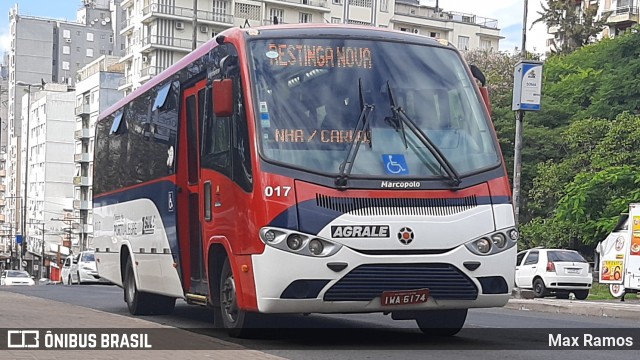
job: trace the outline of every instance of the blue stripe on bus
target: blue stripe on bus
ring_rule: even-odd
[[[152,201],[156,207],[161,217],[173,257],[174,261],[179,263],[179,246],[177,234],[177,218],[178,208],[176,202],[177,188],[176,184],[170,181],[160,181],[125,189],[121,191],[110,193],[94,198],[93,203],[94,210],[100,207],[122,203],[139,199],[148,199]]]
[[[269,226],[300,231],[312,235],[316,235],[329,224],[344,213],[339,211],[318,206],[315,199],[311,199],[302,202],[295,206],[290,207],[274,218],[269,224]],[[508,196],[481,196],[476,199],[478,205],[487,205],[510,204],[512,199]]]

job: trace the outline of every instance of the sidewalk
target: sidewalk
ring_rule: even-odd
[[[633,319],[640,320],[640,301],[628,297],[624,303],[618,300],[608,301],[589,301],[558,299],[510,299],[505,308],[510,309],[526,311],[536,311],[550,313],[557,313],[577,315],[594,316]]]
[[[4,305],[0,312],[0,327],[14,329],[61,328],[77,329],[86,328],[100,329],[117,328],[161,329],[171,327],[137,318],[133,318],[50,300],[26,296],[8,291],[0,291],[0,304]],[[90,359],[117,359],[148,360],[151,356],[155,360],[210,358],[218,360],[238,360],[242,359],[261,360],[274,360],[282,358],[254,350],[248,350],[242,346],[211,337],[182,330],[176,330],[181,334],[180,338],[186,338],[201,345],[205,344],[209,348],[222,350],[179,350],[174,351],[162,350],[133,350],[12,350],[0,351],[0,360],[45,359],[85,360]]]

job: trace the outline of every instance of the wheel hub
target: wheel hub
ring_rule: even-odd
[[[222,288],[221,295],[221,302],[224,315],[229,322],[233,323],[237,322],[238,310],[236,294],[235,283],[232,275],[225,280]]]

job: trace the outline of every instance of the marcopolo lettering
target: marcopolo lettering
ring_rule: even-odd
[[[419,188],[422,184],[418,181],[382,181],[381,184],[381,188]]]
[[[389,238],[389,225],[355,225],[353,226],[331,226],[331,232],[332,238]]]

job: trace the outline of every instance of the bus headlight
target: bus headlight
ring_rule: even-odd
[[[467,242],[465,245],[468,250],[474,254],[483,256],[497,254],[515,246],[517,242],[517,230],[513,228],[502,229],[502,230],[487,234]],[[516,240],[512,240],[515,236]],[[507,239],[511,239],[512,241],[508,241]]]
[[[287,246],[292,250],[296,251],[300,249],[302,247],[304,240],[301,235],[297,234],[290,234],[287,238]]]
[[[317,256],[322,254],[324,247],[323,243],[318,239],[312,239],[309,243],[309,249],[312,254]]]
[[[507,241],[505,235],[501,233],[496,233],[491,236],[492,243],[499,248],[503,248],[506,245]]]
[[[301,255],[316,257],[324,257],[331,256],[338,252],[342,245],[333,241],[315,236],[302,233],[286,229],[265,227],[260,230],[259,235],[260,239],[267,245],[277,249]]]
[[[484,238],[480,238],[482,239],[476,240],[475,245],[478,251],[484,254],[487,254],[491,249],[491,243],[488,239]]]

